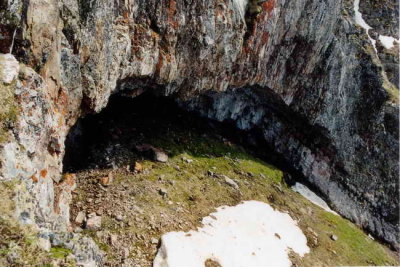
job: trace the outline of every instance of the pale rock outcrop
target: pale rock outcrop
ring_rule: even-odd
[[[0,54],[0,81],[6,84],[10,84],[18,75],[19,71],[19,63],[12,54]]]

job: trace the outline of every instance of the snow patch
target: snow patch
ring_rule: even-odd
[[[400,43],[400,41],[390,36],[385,36],[381,35],[380,34],[379,39],[383,46],[387,49],[392,49],[394,47],[395,43],[395,42]]]
[[[377,52],[376,44],[376,40],[375,40],[370,36],[369,31],[369,30],[373,29],[370,25],[369,26],[363,18],[362,14],[359,10],[359,8],[360,0],[355,0],[354,4],[355,18],[355,22],[365,30],[368,36],[368,37],[372,44],[374,48],[375,52]],[[393,37],[380,35],[379,39],[383,46],[387,49],[392,49],[395,44],[395,42],[400,43],[400,40],[398,40],[394,38]]]
[[[296,183],[292,188],[293,191],[300,193],[300,194],[311,202],[325,210],[332,213],[337,215],[337,213],[332,210],[322,198],[321,198],[307,187],[304,185],[300,183]]]
[[[360,0],[355,0],[354,4],[355,20],[358,25],[365,29],[366,33],[367,33],[368,37],[372,44],[374,48],[375,52],[377,52],[376,44],[376,40],[375,40],[370,36],[369,31],[372,27],[368,25],[364,19],[363,20],[362,14],[359,10],[359,8]]]
[[[288,256],[289,248],[302,257],[310,251],[307,245],[307,240],[295,221],[287,214],[275,210],[268,204],[256,201],[247,201],[232,207],[225,206],[218,208],[216,212],[202,219],[203,227],[196,231],[182,232],[171,232],[162,236],[162,244],[153,263],[153,267],[203,267],[206,260],[210,259],[217,262],[223,267],[249,267],[272,266],[277,267],[284,266],[291,267],[291,262]]]
[[[355,0],[354,4],[355,18],[356,23],[367,31],[368,31],[373,28],[372,27],[368,25],[364,19],[363,20],[362,14],[359,10],[359,8],[360,0]]]

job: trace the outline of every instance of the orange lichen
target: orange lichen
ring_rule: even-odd
[[[33,182],[36,183],[39,181],[38,177],[35,175],[33,175],[30,177]]]
[[[66,173],[68,174],[64,174],[63,177],[62,182],[72,187],[75,185],[76,181],[76,175],[74,174]]]
[[[267,12],[268,14],[269,16],[270,14],[275,7],[276,3],[276,1],[274,0],[269,0],[265,2],[262,5],[263,11]]]
[[[262,35],[261,41],[261,45],[263,45],[267,43],[269,39],[269,34],[268,32],[264,32]]]
[[[161,70],[163,66],[163,59],[164,61],[162,53],[160,50],[159,57],[156,67],[156,73],[159,75],[161,72]]]
[[[176,29],[178,28],[178,21],[176,19],[176,12],[177,10],[176,5],[176,1],[174,0],[170,0],[169,3],[169,7],[167,9],[167,14],[168,18],[167,20],[169,25]]]
[[[46,178],[48,171],[46,169],[42,169],[40,172],[40,177],[45,178]]]
[[[58,91],[58,94],[56,102],[57,106],[58,106],[63,117],[67,117],[68,113],[68,102],[69,97],[65,89],[66,88],[60,87]],[[62,126],[64,122],[64,120],[59,120],[59,126]]]

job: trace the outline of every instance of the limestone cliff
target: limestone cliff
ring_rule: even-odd
[[[156,94],[173,96],[186,109],[195,110],[203,116],[236,124],[238,128],[251,132],[257,131],[257,142],[275,150],[279,158],[301,179],[306,180],[322,193],[338,212],[394,246],[398,246],[398,99],[398,42],[388,49],[379,40],[379,33],[399,39],[397,28],[398,5],[396,1],[362,0],[360,8],[366,19],[376,29],[368,33],[356,23],[355,5],[352,1],[288,0],[129,0],[125,1],[85,0],[1,0],[0,5],[0,53],[9,54],[0,56],[1,116],[1,180],[23,180],[28,192],[17,199],[17,215],[21,221],[34,223],[46,229],[64,231],[68,229],[70,193],[76,181],[61,178],[65,138],[77,119],[89,113],[97,113],[106,106],[111,94],[122,91],[133,97],[149,89]]]

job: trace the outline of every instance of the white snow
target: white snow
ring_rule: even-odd
[[[359,10],[359,8],[360,0],[355,0],[354,4],[355,18],[355,22],[365,30],[367,34],[369,39],[371,42],[373,46],[375,51],[377,52],[376,44],[376,40],[375,40],[370,36],[369,31],[369,30],[374,29],[369,25],[368,25],[364,19],[363,20],[362,14]],[[400,43],[400,40],[398,40],[394,38],[393,37],[380,35],[379,39],[382,44],[386,49],[390,49],[394,47],[394,42]]]
[[[359,10],[359,8],[360,0],[355,0],[354,4],[355,18],[356,23],[366,30],[367,31],[371,29],[372,29],[372,27],[368,25],[364,19],[363,20],[362,14]]]
[[[288,256],[289,248],[302,257],[309,252],[306,238],[297,224],[288,214],[276,211],[266,203],[255,201],[247,201],[232,207],[219,207],[216,212],[207,217],[203,218],[202,222],[204,226],[196,231],[182,232],[171,232],[162,236],[162,244],[153,263],[153,267],[203,267],[206,260],[210,259],[216,261],[223,267],[251,267],[272,266],[277,267],[284,266],[291,267],[291,262]]]
[[[296,183],[292,188],[293,191],[300,193],[300,194],[311,202],[325,210],[334,214],[338,214],[335,212],[331,209],[330,208],[325,201],[304,185],[300,183]]]
[[[380,34],[379,39],[382,44],[386,49],[390,49],[394,47],[395,43],[395,42],[400,43],[400,41],[390,36],[385,36],[381,35]]]
[[[360,0],[355,0],[354,4],[355,18],[356,23],[363,28],[364,28],[368,36],[368,37],[372,44],[374,48],[375,52],[377,52],[376,45],[376,40],[372,39],[372,38],[369,33],[369,30],[373,28],[372,27],[368,25],[364,19],[363,20],[362,14],[359,10],[359,8]]]

